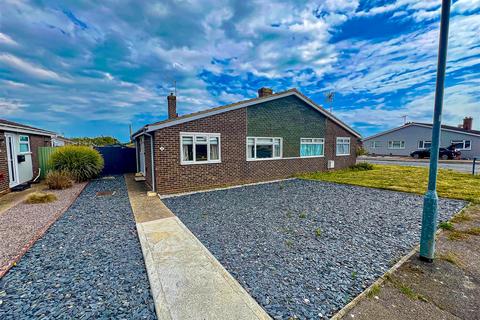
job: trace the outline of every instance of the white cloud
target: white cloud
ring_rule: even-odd
[[[16,41],[14,41],[11,37],[6,34],[0,32],[0,43],[4,43],[8,45],[18,45]]]
[[[59,76],[58,74],[53,71],[35,65],[13,55],[9,54],[0,54],[0,63],[3,63],[6,67],[10,67],[17,70],[25,73],[37,78],[49,80],[66,81],[64,77]]]

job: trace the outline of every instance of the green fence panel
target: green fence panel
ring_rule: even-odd
[[[50,161],[50,157],[56,148],[57,147],[39,147],[38,152],[39,163],[39,167],[41,170],[41,178],[44,178],[48,172],[51,168]]]

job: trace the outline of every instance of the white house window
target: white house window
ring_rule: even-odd
[[[29,136],[24,135],[20,135],[19,138],[19,152],[22,153],[29,153],[30,151]]]
[[[381,142],[379,141],[371,141],[371,148],[373,149],[380,148],[381,146]]]
[[[389,141],[388,144],[388,149],[405,149],[405,141]]]
[[[422,141],[419,141],[418,145],[418,149],[426,149],[431,148],[431,141],[426,141],[420,140]]]
[[[181,133],[181,163],[184,164],[207,163],[218,163],[221,161],[220,154],[220,134],[200,133]]]
[[[451,144],[455,145],[456,149],[461,150],[471,150],[471,141],[469,140],[454,140],[450,142],[452,143]]]
[[[323,156],[324,154],[324,139],[322,138],[301,138],[300,141],[300,157],[316,157]]]
[[[247,160],[277,159],[282,157],[282,138],[272,137],[247,137]]]
[[[350,155],[350,138],[346,137],[337,137],[336,140],[336,155],[339,156]]]

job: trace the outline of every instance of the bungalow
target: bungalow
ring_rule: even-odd
[[[0,119],[0,195],[9,192],[11,188],[17,187],[32,180],[39,174],[38,147],[51,145],[51,138],[56,135],[54,132],[36,128],[6,120]]]
[[[270,88],[260,88],[256,98],[181,116],[176,115],[176,96],[172,93],[167,97],[168,111],[168,119],[144,126],[132,135],[137,151],[137,168],[153,191],[162,194],[167,194],[197,190],[221,186],[272,180],[291,176],[297,173],[319,171],[336,168],[344,168],[355,163],[360,134],[295,89],[274,93]]]
[[[432,123],[427,123],[409,122],[402,126],[385,131],[363,139],[363,144],[369,154],[374,155],[409,156],[413,151],[427,149],[431,147],[432,127]],[[480,157],[480,131],[472,129],[473,117],[465,117],[462,124],[458,126],[442,125],[441,127],[440,146],[445,148],[454,145],[461,153],[461,157],[465,159],[472,159],[476,157]]]

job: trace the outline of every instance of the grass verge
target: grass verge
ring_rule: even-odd
[[[369,187],[389,190],[406,192],[419,194],[423,194],[427,191],[428,173],[428,168],[388,165],[373,165],[373,169],[361,171],[358,170],[346,169],[335,171],[308,173],[297,175],[298,178],[318,180]],[[440,197],[459,199],[475,203],[480,203],[480,175],[474,176],[470,174],[457,172],[451,170],[439,169],[437,191]]]

